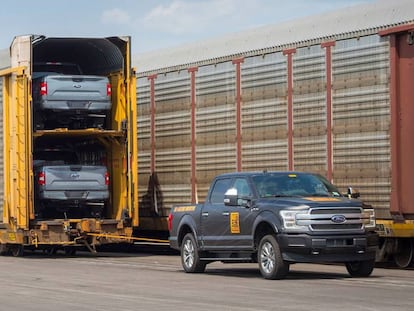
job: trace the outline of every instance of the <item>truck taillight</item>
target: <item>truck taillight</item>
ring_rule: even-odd
[[[47,83],[45,82],[41,82],[40,85],[40,94],[41,96],[46,95],[47,95],[48,91],[47,93]]]
[[[46,176],[44,172],[39,172],[38,177],[38,185],[42,185],[41,186],[46,184]]]
[[[107,83],[107,96],[110,97],[112,93],[111,84],[109,83]]]
[[[110,177],[109,178],[109,174],[107,171],[105,174],[105,185],[109,185]]]
[[[170,232],[172,228],[173,216],[171,212],[168,217],[168,229]]]

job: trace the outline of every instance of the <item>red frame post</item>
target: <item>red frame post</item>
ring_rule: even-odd
[[[155,93],[155,80],[157,77],[156,73],[155,75],[151,75],[147,78],[150,82],[150,119],[151,117],[150,124],[150,133],[151,155],[151,160],[150,167],[151,173],[152,175],[155,171],[156,167],[156,156],[155,154],[156,146],[155,119],[156,112]]]
[[[241,65],[244,61],[244,58],[237,58],[232,61],[233,64],[236,65],[236,154],[237,152],[236,161],[236,169],[238,172],[242,171],[242,110],[241,108],[242,104],[241,73]]]
[[[193,67],[188,69],[189,74],[190,72],[191,88],[191,202],[194,204],[198,203],[197,188],[197,178],[196,174],[197,170],[196,153],[196,72],[198,71],[198,67]]]
[[[333,178],[333,144],[332,121],[332,47],[336,45],[334,41],[331,41],[320,44],[322,48],[325,48],[326,74],[326,126],[327,130],[326,133],[327,155],[327,179],[332,182]]]
[[[296,49],[292,48],[294,49],[289,49],[283,50],[283,55],[287,56],[287,101],[288,109],[287,107],[288,119],[288,169],[292,171],[294,168],[293,140],[293,56],[296,52]]]

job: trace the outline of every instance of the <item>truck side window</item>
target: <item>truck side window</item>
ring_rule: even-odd
[[[215,182],[215,183],[212,189],[211,195],[210,198],[210,203],[215,204],[223,204],[224,202],[224,195],[226,191],[230,188],[230,185],[231,179],[220,179]]]
[[[250,188],[246,179],[242,178],[237,178],[234,183],[233,187],[237,189],[239,197],[240,196],[251,196],[252,194]]]

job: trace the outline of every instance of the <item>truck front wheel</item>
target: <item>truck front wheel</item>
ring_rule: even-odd
[[[285,261],[284,261],[278,244],[275,237],[272,235],[265,235],[260,241],[258,251],[258,258],[259,268],[262,275],[265,279],[281,279],[285,278],[289,271],[289,264]]]
[[[182,265],[186,273],[200,273],[205,272],[206,262],[201,261],[199,255],[196,244],[195,239],[192,233],[187,233],[184,237],[181,246],[181,259]]]
[[[361,261],[349,262],[345,263],[348,273],[353,277],[368,277],[372,272],[374,268],[375,264],[375,260],[368,260],[366,261]]]

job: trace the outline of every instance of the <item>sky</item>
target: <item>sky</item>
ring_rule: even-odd
[[[128,35],[132,37],[132,54],[146,53],[155,50],[166,49],[186,44],[205,40],[266,25],[274,24],[306,16],[318,14],[359,4],[374,2],[377,0],[43,0],[39,1],[31,0],[1,1],[0,18],[0,49],[7,49],[16,35],[36,34],[51,37],[103,37]]]

